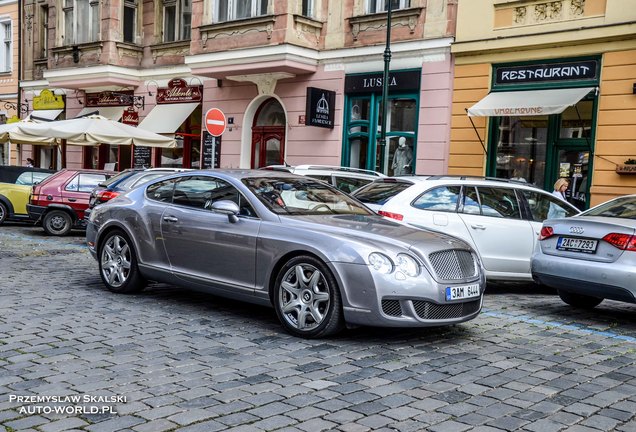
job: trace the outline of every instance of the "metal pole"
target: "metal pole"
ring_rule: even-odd
[[[378,142],[378,148],[380,152],[380,156],[379,160],[380,166],[378,171],[384,172],[384,168],[386,145],[386,135],[387,107],[387,103],[389,88],[389,74],[391,55],[390,42],[391,44],[391,28],[392,6],[392,0],[388,0],[386,40],[386,45],[384,53],[383,89],[382,93],[381,108],[380,107],[381,118],[379,118],[381,125],[381,129],[380,138]]]

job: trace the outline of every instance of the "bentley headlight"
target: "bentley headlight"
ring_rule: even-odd
[[[410,277],[418,277],[420,270],[420,266],[418,262],[412,257],[406,254],[398,254],[396,261],[396,265],[397,269],[406,275]]]
[[[376,252],[372,252],[369,256],[368,260],[370,265],[377,271],[384,274],[390,274],[393,270],[393,263],[390,258],[383,254]]]

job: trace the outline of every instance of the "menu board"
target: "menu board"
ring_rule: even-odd
[[[220,160],[221,140],[221,136],[215,137],[210,134],[205,130],[203,133],[203,169],[216,168],[220,168]]]
[[[134,146],[133,155],[133,168],[149,168],[151,165],[151,148],[149,147],[138,146]]]

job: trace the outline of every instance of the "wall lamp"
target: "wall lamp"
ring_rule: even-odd
[[[149,80],[146,84],[146,88],[148,92],[148,96],[153,96],[153,94],[150,89],[150,85],[151,83],[154,84],[155,88],[155,92],[159,86],[157,82],[153,80]]]

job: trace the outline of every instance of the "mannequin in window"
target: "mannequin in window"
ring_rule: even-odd
[[[400,137],[398,141],[398,146],[395,151],[392,164],[393,174],[395,176],[411,174],[412,152],[411,148],[406,145],[406,137]]]

